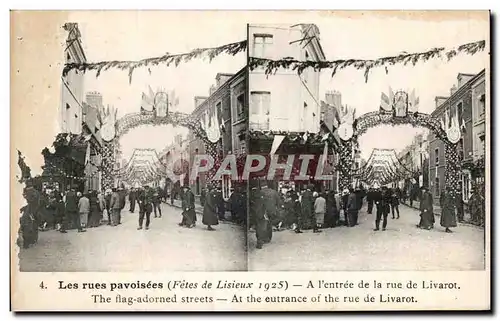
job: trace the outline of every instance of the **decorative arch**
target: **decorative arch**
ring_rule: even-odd
[[[116,152],[119,148],[119,139],[132,129],[145,125],[151,125],[155,126],[168,125],[187,127],[196,137],[203,141],[206,153],[211,155],[216,161],[219,157],[218,153],[220,141],[214,143],[210,141],[205,130],[203,128],[199,119],[189,114],[178,112],[169,112],[163,117],[158,117],[155,111],[143,111],[135,113],[130,113],[117,120],[114,125],[115,133],[114,138],[107,142],[103,142],[102,151],[102,178],[101,183],[103,191],[114,186],[115,176],[114,166],[116,161]]]
[[[354,144],[361,135],[365,134],[368,129],[381,125],[410,125],[414,127],[421,127],[429,129],[437,138],[444,142],[445,148],[446,165],[445,178],[445,185],[449,188],[449,192],[456,196],[461,194],[460,184],[459,186],[460,178],[461,168],[457,144],[451,142],[446,131],[442,127],[441,121],[428,114],[417,112],[411,113],[407,113],[403,116],[396,116],[395,111],[387,111],[381,110],[367,113],[354,120],[353,125],[353,133],[350,139],[341,141],[339,149],[339,187],[343,190],[350,187],[353,181],[354,172],[353,167],[354,160],[353,149]]]

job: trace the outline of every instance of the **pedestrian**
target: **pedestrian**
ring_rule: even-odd
[[[216,230],[212,226],[218,225],[218,219],[216,207],[216,198],[217,196],[215,191],[212,186],[209,186],[207,191],[206,196],[205,202],[203,208],[203,212],[202,223],[207,226],[207,230],[212,231]],[[182,221],[181,224],[182,226]]]
[[[200,202],[201,206],[204,206],[206,197],[206,189],[204,188],[202,188],[200,192]]]
[[[271,225],[269,218],[266,214],[264,208],[264,197],[260,191],[257,186],[252,186],[250,197],[250,211],[255,223],[256,237],[257,241],[256,248],[261,249],[265,243],[269,242],[272,238],[272,230],[267,226]],[[271,236],[267,235],[267,234],[271,233]]]
[[[80,218],[80,223],[83,228],[86,228],[88,225],[88,221],[90,210],[90,201],[88,195],[89,194],[83,194],[80,198],[78,202],[78,207]]]
[[[457,195],[454,195],[451,190],[448,189],[444,196],[443,205],[441,208],[440,225],[445,228],[445,233],[452,233],[451,227],[457,227],[457,220],[455,210],[456,202]]]
[[[314,208],[316,223],[317,228],[319,229],[323,228],[326,211],[326,200],[323,194],[319,194],[317,198],[315,199]]]
[[[32,181],[27,181],[26,186],[23,191],[23,196],[28,204],[21,208],[20,227],[20,234],[22,237],[23,244],[23,248],[27,248],[31,245],[34,245],[38,240],[39,199],[39,193],[32,185]]]
[[[287,229],[293,226],[295,222],[296,216],[295,205],[295,201],[292,197],[292,192],[288,191],[287,192],[284,201],[284,206],[285,216],[284,225]]]
[[[345,226],[349,226],[348,211],[348,207],[349,193],[350,195],[349,188],[348,190],[347,188],[343,190],[341,199],[343,212],[344,212],[344,224]]]
[[[162,215],[161,210],[161,205],[160,192],[157,188],[157,190],[154,190],[153,193],[152,203],[154,215],[155,218],[160,217],[160,219]],[[157,213],[158,211],[158,215]]]
[[[135,211],[135,207],[137,196],[137,192],[135,188],[131,188],[130,192],[129,193],[129,198],[130,206],[129,211],[130,213],[134,213]]]
[[[122,222],[122,212],[125,207],[126,203],[126,200],[127,192],[123,183],[122,182],[118,190],[119,200],[120,207],[118,208],[120,209],[118,213],[118,223],[116,224],[121,224]]]
[[[261,229],[262,235],[261,239],[265,243],[270,243],[272,239],[273,226],[277,226],[277,230],[280,230],[282,225],[282,221],[280,217],[280,213],[283,207],[282,200],[280,194],[276,189],[272,181],[268,181],[267,183],[263,183],[260,192],[263,198],[263,202],[264,219],[267,221],[265,225],[261,225],[262,231]]]
[[[457,212],[457,216],[458,222],[462,223],[464,220],[464,206],[465,204],[463,199],[461,196],[461,194],[460,194],[455,197],[456,204],[455,204]],[[462,189],[462,185],[460,182],[459,187],[460,192]]]
[[[295,232],[301,234],[303,229],[313,228],[313,232],[316,233],[322,232],[316,227],[316,220],[314,210],[314,198],[312,188],[313,190],[313,185],[308,185],[306,189],[301,196],[301,215],[299,219],[298,226]]]
[[[95,190],[90,193],[89,197],[90,209],[88,222],[88,226],[92,228],[93,227],[98,227],[100,223],[101,218],[101,214],[98,196],[97,191],[96,192]]]
[[[191,190],[189,186],[183,186],[182,203],[182,211],[183,209],[182,216],[182,226],[189,228],[193,228],[195,225],[195,219],[196,215],[195,208],[195,200],[194,195]]]
[[[119,218],[121,207],[120,200],[120,196],[118,192],[117,188],[112,188],[112,192],[110,200],[110,204],[109,208],[111,212],[111,218],[110,216],[111,226],[117,226],[119,223]]]
[[[421,188],[422,194],[421,192],[420,207],[420,215],[421,219],[417,227],[424,229],[430,230],[433,226],[434,222],[433,201],[432,195],[424,185]]]
[[[154,193],[148,185],[144,186],[144,190],[140,195],[140,200],[139,198],[140,206],[140,210],[138,224],[139,222],[138,230],[142,230],[143,228],[144,218],[146,219],[145,222],[145,229],[149,231],[150,222],[150,218],[152,210],[153,196]]]
[[[216,190],[216,203],[218,216],[220,221],[225,221],[225,211],[226,213],[225,203],[221,187],[219,185]]]
[[[389,208],[390,196],[391,195],[387,196],[388,192],[386,187],[384,185],[381,190],[377,189],[374,193],[374,201],[376,208],[376,218],[375,227],[374,231],[380,231],[380,222],[382,219],[382,227],[385,232],[387,225],[387,217],[389,212]]]
[[[392,194],[391,202],[390,206],[391,204],[392,219],[395,219],[395,213],[397,213],[397,219],[401,218],[400,217],[399,208],[399,202],[400,204],[399,197],[400,197],[398,192],[397,189],[395,189]]]
[[[368,207],[367,212],[368,214],[372,214],[373,208],[373,193],[374,191],[373,187],[370,187],[367,194],[367,201]]]
[[[111,201],[112,193],[113,195],[112,189],[106,189],[105,194],[104,201],[105,199],[105,206],[107,214],[107,219],[108,225],[112,225],[112,216]]]

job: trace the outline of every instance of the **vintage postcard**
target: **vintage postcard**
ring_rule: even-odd
[[[491,310],[490,101],[490,13],[486,11],[259,11],[11,11],[11,290],[13,311],[397,311]]]

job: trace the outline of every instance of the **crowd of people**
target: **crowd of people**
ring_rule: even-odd
[[[257,238],[257,248],[261,248],[265,244],[271,242],[273,231],[289,229],[300,235],[305,230],[310,230],[314,233],[321,233],[323,229],[342,226],[353,227],[358,225],[359,213],[366,199],[368,215],[376,210],[374,231],[387,229],[389,214],[394,219],[400,219],[399,205],[407,197],[399,188],[373,187],[366,190],[362,185],[338,193],[332,190],[316,190],[314,185],[308,185],[299,191],[286,187],[279,192],[273,181],[256,184],[251,182],[248,204],[249,228],[255,229]],[[132,214],[139,207],[138,229],[149,229],[151,222],[151,215],[162,218],[161,203],[167,201],[168,196],[164,189],[147,186],[127,190],[123,184],[117,188],[109,189],[102,193],[91,191],[84,193],[77,191],[77,186],[70,185],[63,194],[57,185],[36,189],[29,180],[24,190],[24,196],[28,204],[22,208],[20,235],[23,247],[27,248],[38,241],[38,232],[53,229],[66,234],[68,229],[75,229],[80,233],[85,232],[87,228],[94,228],[106,223],[112,226],[120,226],[127,195],[130,206],[129,210]],[[231,189],[229,198],[224,200],[220,184],[212,183],[201,191],[200,202],[202,209],[202,223],[211,231],[222,221],[230,221],[242,225],[247,224],[247,199],[245,186],[237,186]],[[463,202],[448,191],[444,191],[439,200],[441,206],[440,225],[449,233],[463,218]],[[171,200],[172,206],[176,197],[181,199],[182,215],[179,226],[187,228],[195,228],[197,220],[195,197],[189,186],[183,186]],[[428,230],[434,228],[435,220],[433,196],[424,185],[419,193],[420,205],[420,221],[416,227]],[[484,224],[484,199],[479,192],[474,192],[469,204],[473,218]],[[231,214],[227,219],[226,214],[228,209]],[[476,186],[475,191],[481,191]],[[481,209],[483,214],[477,214]]]
[[[280,231],[284,229],[289,229],[300,235],[305,230],[310,230],[314,233],[321,233],[323,229],[341,226],[353,227],[358,225],[359,212],[363,206],[365,199],[367,204],[367,214],[372,214],[375,209],[374,231],[387,230],[389,215],[394,219],[400,219],[400,213],[399,206],[404,195],[400,188],[378,187],[372,187],[367,190],[361,185],[356,188],[350,188],[338,193],[334,191],[316,191],[314,185],[309,185],[299,191],[285,187],[286,192],[281,192],[274,186],[274,182],[265,182],[252,185],[249,203],[250,227],[255,229],[257,241],[256,248],[261,249],[265,243],[271,243],[273,231]],[[420,220],[417,225],[418,228],[429,230],[434,228],[435,218],[433,198],[427,187],[422,186],[418,196],[412,195],[410,199],[420,199]],[[448,191],[442,194],[440,224],[447,233],[452,233],[452,228],[457,226],[457,216],[461,216],[457,204],[456,197]]]

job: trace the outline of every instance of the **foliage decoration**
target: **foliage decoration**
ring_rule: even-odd
[[[158,57],[147,58],[136,61],[104,61],[93,63],[70,63],[66,64],[63,70],[63,76],[67,75],[70,70],[77,70],[85,73],[87,71],[97,70],[96,77],[100,76],[101,72],[112,68],[122,70],[128,70],[129,82],[131,82],[133,73],[135,69],[161,65],[162,64],[169,66],[174,63],[176,67],[182,62],[187,62],[194,59],[207,56],[210,62],[216,57],[224,53],[234,56],[240,52],[245,51],[247,47],[247,40],[243,41],[232,43],[217,47],[195,49],[187,53],[175,54],[167,53]]]
[[[486,44],[485,40],[464,44],[449,50],[445,48],[434,48],[423,52],[413,53],[403,53],[395,56],[383,57],[371,60],[357,59],[342,59],[331,61],[302,61],[287,57],[279,60],[275,60],[263,58],[250,57],[249,64],[250,71],[260,67],[264,67],[266,75],[273,75],[281,68],[295,70],[299,75],[307,68],[311,68],[317,71],[325,69],[332,69],[332,77],[339,71],[348,67],[352,67],[358,70],[364,70],[365,82],[367,82],[371,69],[376,68],[384,67],[386,72],[389,73],[389,67],[399,64],[406,65],[410,63],[414,66],[419,62],[425,62],[431,59],[441,58],[446,57],[447,61],[462,53],[473,55],[485,49]]]

